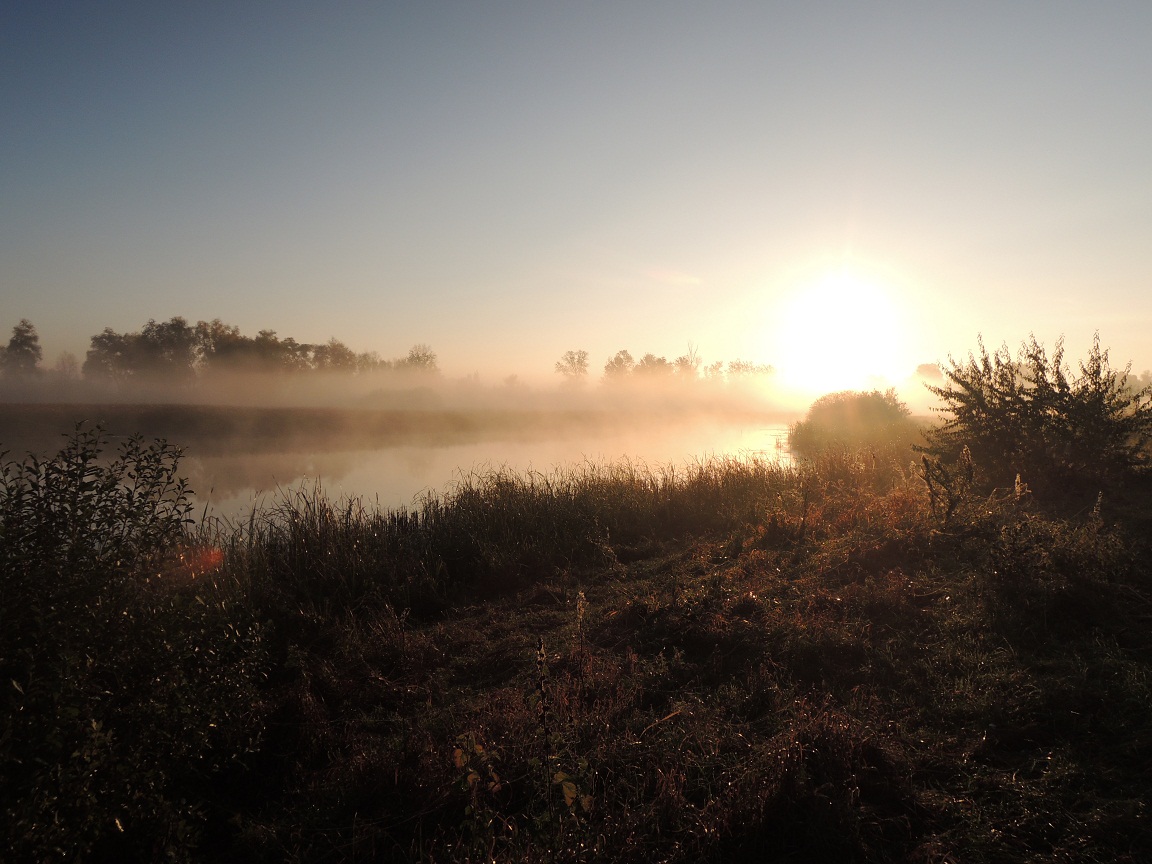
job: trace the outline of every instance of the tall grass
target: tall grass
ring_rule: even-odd
[[[230,550],[229,560],[243,563],[248,574],[267,589],[291,594],[296,601],[330,610],[352,610],[362,603],[384,603],[422,615],[436,613],[465,591],[508,592],[565,568],[600,565],[654,552],[666,539],[725,530],[755,522],[778,504],[798,473],[775,462],[721,458],[680,466],[649,467],[639,463],[585,464],[547,474],[496,469],[466,474],[444,497],[428,496],[412,510],[382,511],[367,508],[361,499],[332,500],[317,486],[293,490],[237,528],[225,525],[220,542]]]
[[[1148,547],[1144,531],[1101,504],[1066,517],[1024,488],[990,494],[953,483],[946,511],[923,468],[871,451],[828,449],[797,465],[720,458],[679,466],[588,463],[550,474],[481,470],[407,511],[378,511],[357,499],[333,501],[318,488],[290,491],[240,524],[190,523],[173,449],[133,444],[119,460],[99,461],[99,433],[80,433],[53,459],[5,464],[2,510],[4,579],[0,779],[4,856],[13,860],[357,861],[1140,860],[1152,853],[1147,817],[1152,692]],[[119,502],[142,476],[149,493],[130,508],[75,506],[61,522],[57,504],[100,491]]]

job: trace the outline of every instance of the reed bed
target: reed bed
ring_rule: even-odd
[[[386,603],[416,614],[435,614],[463,592],[480,589],[489,594],[512,591],[565,568],[600,565],[652,551],[668,538],[728,530],[759,520],[765,513],[780,506],[800,476],[798,470],[769,460],[716,458],[675,466],[650,467],[640,463],[599,464],[590,462],[549,473],[519,473],[501,468],[466,473],[444,496],[426,496],[415,508],[384,511],[367,507],[362,499],[331,500],[318,484],[283,492],[275,504],[238,525],[205,521],[201,542],[227,547],[229,561],[239,563],[251,581],[292,594],[300,602],[349,611],[364,602]]]

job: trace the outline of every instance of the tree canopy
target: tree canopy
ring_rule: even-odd
[[[555,372],[563,377],[565,384],[572,386],[583,385],[587,379],[589,367],[588,359],[589,355],[586,350],[568,350],[555,365]]]
[[[232,373],[303,373],[312,372],[357,374],[391,368],[437,372],[435,353],[426,345],[414,345],[405,358],[394,361],[383,360],[376,352],[357,353],[335,337],[322,344],[301,343],[291,337],[281,338],[275,330],[265,329],[252,336],[243,335],[239,328],[217,319],[189,325],[183,318],[175,317],[166,322],[151,320],[138,332],[119,333],[109,327],[93,337],[82,369],[86,378],[121,383],[132,381],[162,381],[166,383],[190,383],[197,378]]]
[[[604,364],[603,381],[608,384],[621,384],[625,382],[654,382],[673,379],[682,382],[693,382],[702,378],[711,383],[726,381],[730,383],[749,382],[759,376],[771,376],[775,371],[773,366],[736,359],[728,362],[716,361],[702,368],[702,362],[695,348],[690,345],[687,353],[670,361],[664,356],[646,353],[637,361],[629,350],[620,350]]]
[[[440,375],[437,355],[428,344],[414,344],[405,355],[389,361],[375,352],[357,353],[334,336],[324,343],[306,343],[265,328],[250,336],[219,318],[192,323],[179,315],[165,321],[150,319],[140,330],[120,332],[108,326],[92,337],[81,367],[71,355],[48,376],[56,381],[83,379],[119,388],[125,386],[196,387],[203,383],[248,374],[284,376],[315,373],[353,375],[387,370],[423,377]],[[718,360],[704,367],[695,347],[689,344],[687,352],[671,360],[647,351],[637,359],[626,348],[619,351],[604,364],[602,381],[607,384],[654,384],[671,381],[683,386],[702,381],[710,386],[745,383],[774,372],[773,366],[736,359],[727,363]],[[35,328],[26,318],[15,327],[7,349],[0,348],[0,371],[10,377],[37,371],[42,356]],[[589,380],[589,351],[579,349],[566,351],[553,366],[566,386],[579,387]]]
[[[945,422],[927,433],[929,455],[946,463],[957,460],[966,447],[987,484],[1012,485],[1018,475],[1032,489],[1097,492],[1113,484],[1122,484],[1146,470],[1152,430],[1152,391],[1129,386],[1129,368],[1114,370],[1097,334],[1087,357],[1074,370],[1065,363],[1062,338],[1050,357],[1033,335],[1013,356],[1005,345],[991,355],[979,339],[978,350],[962,362],[951,358],[943,370],[944,383],[927,388],[941,400]]]
[[[24,377],[37,374],[42,357],[42,351],[35,326],[27,318],[22,320],[13,328],[11,337],[0,357],[0,365],[6,377]]]

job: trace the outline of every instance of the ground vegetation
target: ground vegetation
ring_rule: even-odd
[[[0,461],[0,813],[0,858],[16,861],[581,861],[1138,862],[1152,857],[1152,635],[1152,511],[1142,461],[1108,465],[1124,494],[1105,487],[1087,508],[1069,507],[1070,489],[981,479],[1002,453],[977,441],[922,463],[835,444],[796,462],[719,459],[679,466],[588,464],[549,474],[483,471],[406,511],[382,511],[301,488],[235,525],[192,519],[175,449],[131,439],[109,454],[101,431],[77,429],[57,455]],[[1108,431],[1082,439],[1107,451]]]

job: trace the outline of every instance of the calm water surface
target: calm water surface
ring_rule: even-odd
[[[449,490],[466,475],[505,468],[519,472],[536,471],[547,474],[583,464],[628,460],[651,467],[686,464],[713,456],[758,457],[787,460],[787,425],[709,423],[705,423],[567,436],[559,433],[539,440],[494,440],[438,446],[407,444],[374,449],[329,449],[322,451],[197,456],[192,449],[181,464],[197,494],[198,509],[208,506],[210,514],[232,520],[244,518],[255,507],[272,507],[282,494],[319,484],[327,496],[337,499],[356,497],[385,510],[410,506],[429,493],[438,494]]]

